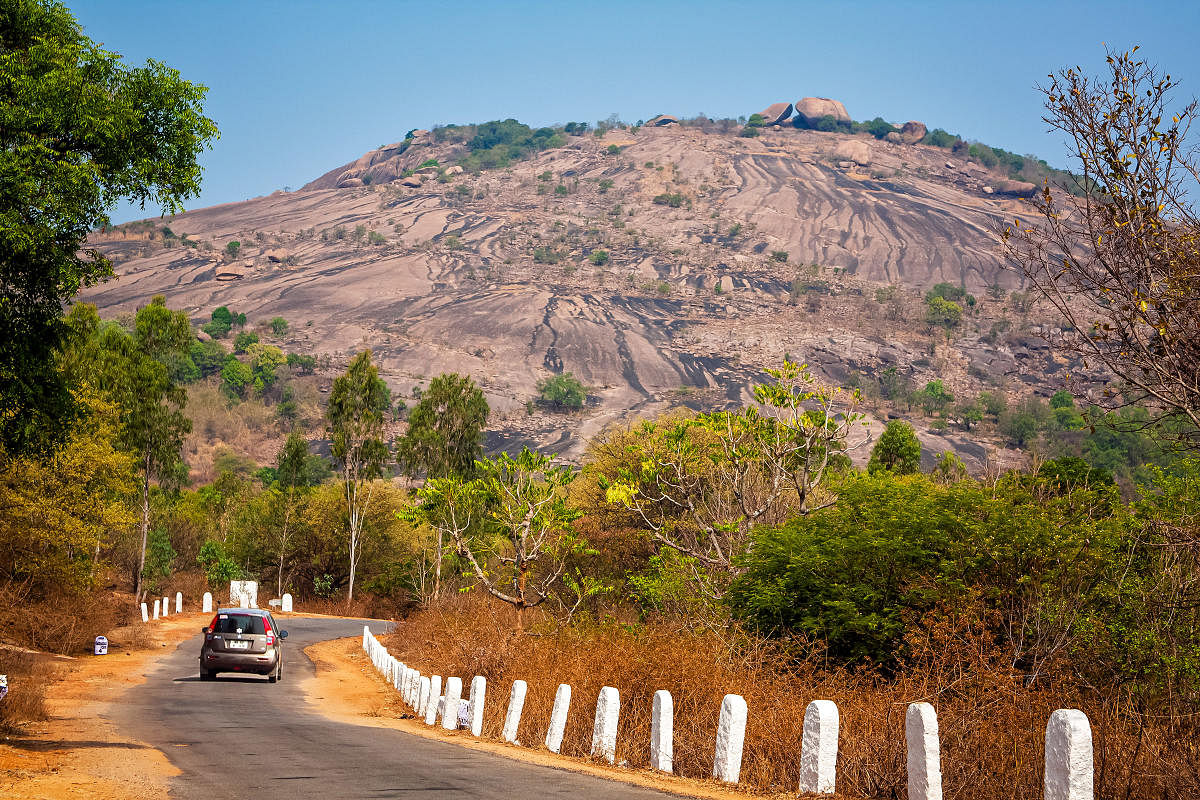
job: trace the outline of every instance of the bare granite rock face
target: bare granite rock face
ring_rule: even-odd
[[[1025,212],[1029,206],[996,176],[938,148],[885,146],[863,136],[788,129],[768,142],[671,125],[652,132],[626,132],[620,160],[606,153],[609,140],[586,136],[501,170],[454,174],[446,184],[417,175],[386,187],[336,189],[339,176],[359,169],[416,169],[429,158],[452,165],[462,151],[436,142],[373,151],[298,190],[188,212],[170,219],[170,229],[200,244],[202,249],[173,247],[113,230],[88,242],[113,259],[118,279],[80,292],[104,317],[134,311],[157,293],[201,323],[220,304],[245,311],[254,323],[280,316],[292,323],[281,347],[329,357],[324,377],[340,373],[353,353],[369,346],[392,391],[409,396],[414,385],[444,371],[470,375],[481,385],[495,414],[488,449],[525,445],[572,457],[606,425],[679,407],[718,408],[745,403],[763,368],[788,353],[840,385],[896,366],[917,385],[941,378],[954,395],[973,396],[987,386],[979,375],[1003,376],[1009,386],[1052,387],[1084,366],[1060,362],[1034,337],[980,341],[992,323],[983,315],[932,360],[919,325],[923,292],[940,281],[963,286],[984,300],[986,287],[1021,288],[996,251],[992,220]],[[526,412],[540,378],[569,370],[589,387],[587,409],[569,417]],[[928,448],[954,449],[974,470],[991,456],[960,438],[922,432]],[[237,238],[255,266],[216,264],[210,255]],[[368,243],[345,234],[359,227],[380,234]],[[561,195],[541,175],[558,175],[571,190]],[[876,292],[907,299],[892,312]],[[839,160],[870,168],[871,175],[834,166]]]
[[[655,117],[644,124],[648,127],[663,127],[673,125],[678,125],[679,121],[677,117],[663,114]]]
[[[899,133],[904,143],[909,144],[915,144],[920,142],[927,134],[927,129],[924,123],[917,121],[908,121],[902,127]]]
[[[779,125],[788,120],[792,115],[793,111],[793,107],[791,103],[774,103],[759,113],[763,119],[766,126]]]
[[[836,121],[848,123],[852,121],[844,105],[840,102],[829,98],[805,97],[795,103],[796,114],[803,117],[810,125],[815,123],[825,116],[832,116]]]

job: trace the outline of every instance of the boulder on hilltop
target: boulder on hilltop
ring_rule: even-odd
[[[892,131],[887,133],[884,137],[886,141],[897,144],[903,144],[906,142],[899,131]]]
[[[805,97],[795,103],[795,112],[810,124],[814,124],[825,116],[830,116],[839,122],[848,123],[852,121],[844,105],[840,102],[829,98]]]
[[[266,251],[265,255],[268,261],[272,263],[281,263],[286,262],[289,256],[288,252],[283,249],[274,249]]]
[[[1033,183],[1015,180],[1005,179],[996,182],[994,187],[997,194],[1026,198],[1034,196],[1038,192],[1038,187]]]
[[[905,144],[915,144],[924,139],[927,134],[927,128],[924,123],[917,121],[908,121],[902,127],[899,133]]]
[[[842,142],[838,145],[835,152],[838,157],[850,160],[861,166],[866,166],[870,164],[872,156],[870,146],[864,141],[856,139],[851,139]]]
[[[793,112],[793,105],[790,103],[774,103],[759,113],[763,119],[765,126],[769,126],[781,124],[790,118]]]
[[[679,124],[678,118],[670,115],[663,114],[655,117],[644,124],[648,127],[662,127],[674,124]]]
[[[355,177],[348,177],[350,178],[345,178],[338,182],[337,188],[351,188],[363,186],[364,182],[361,178]]]

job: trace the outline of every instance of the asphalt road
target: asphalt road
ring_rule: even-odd
[[[299,688],[302,680],[314,674],[314,667],[302,650],[315,642],[361,634],[364,622],[378,635],[385,629],[381,622],[291,617],[280,622],[289,630],[282,682],[272,685],[263,677],[222,674],[213,682],[198,681],[199,633],[161,661],[144,684],[127,691],[114,718],[124,732],[163,751],[182,774],[170,781],[170,796],[182,800],[258,800],[316,798],[403,798],[448,795],[464,798],[613,798],[619,800],[673,797],[667,794],[561,770],[527,764],[396,731],[334,722],[312,712]]]

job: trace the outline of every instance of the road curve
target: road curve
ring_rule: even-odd
[[[299,686],[316,671],[302,650],[319,641],[360,635],[365,621],[376,635],[383,632],[386,622],[292,617],[280,621],[289,630],[283,681],[272,686],[264,677],[222,674],[214,683],[198,681],[199,632],[158,663],[144,683],[128,691],[114,709],[114,722],[129,735],[164,752],[182,774],[170,780],[170,796],[179,800],[258,800],[318,798],[402,798],[451,795],[457,798],[611,798],[621,800],[674,797],[664,793],[563,770],[528,764],[393,730],[334,722],[312,711]]]

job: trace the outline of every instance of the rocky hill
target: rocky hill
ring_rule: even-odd
[[[755,138],[659,119],[640,127],[557,137],[557,145],[508,166],[471,173],[453,165],[467,154],[467,145],[442,131],[421,132],[339,167],[300,189],[96,234],[93,241],[117,262],[118,279],[82,294],[105,314],[129,312],[157,293],[203,322],[219,304],[246,311],[254,323],[280,315],[291,322],[288,349],[331,355],[331,373],[362,347],[372,347],[388,384],[402,396],[445,370],[469,373],[484,387],[495,413],[493,441],[526,441],[571,456],[593,434],[614,421],[678,406],[709,407],[745,400],[748,383],[786,355],[811,363],[832,381],[862,384],[894,365],[919,385],[936,377],[961,394],[999,386],[1014,395],[1060,389],[1062,371],[1038,336],[1040,322],[1013,308],[1007,291],[1020,288],[995,253],[994,225],[1020,212],[1031,185],[1014,183],[978,164],[897,134],[886,139],[766,125]],[[924,323],[921,294],[942,281],[975,293],[980,299],[953,335]],[[591,388],[588,409],[574,416],[542,412],[531,404],[539,378],[569,370]],[[931,451],[953,447],[976,467],[985,457],[984,447],[931,431],[923,434]]]

